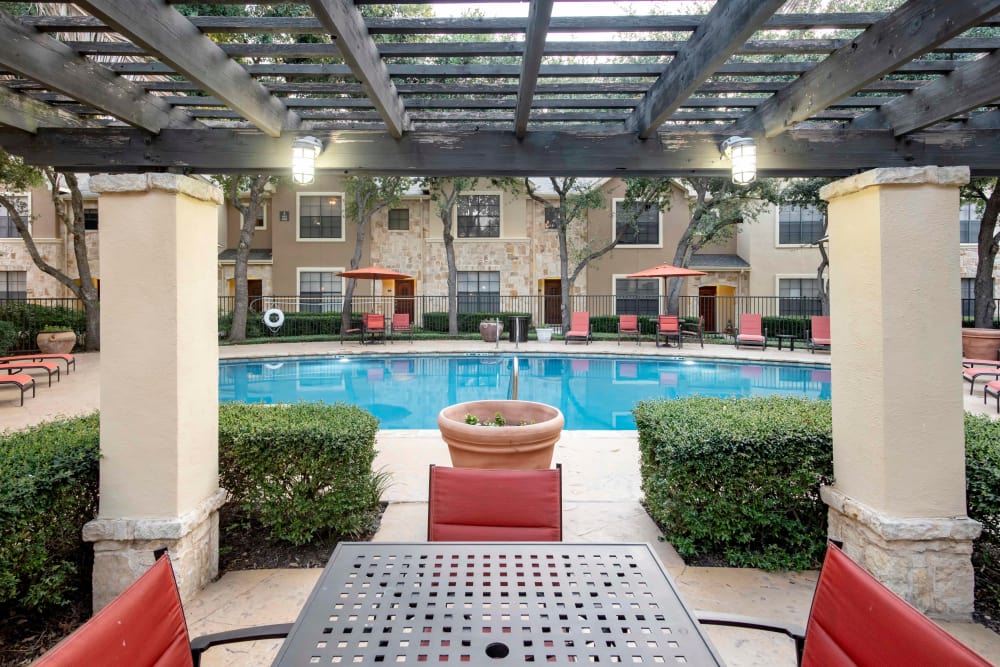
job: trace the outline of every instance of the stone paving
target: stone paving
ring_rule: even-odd
[[[575,542],[649,542],[675,580],[680,593],[692,608],[748,614],[788,622],[805,623],[817,573],[766,572],[750,569],[688,567],[669,544],[665,542],[640,505],[637,438],[634,432],[566,431],[556,448],[555,460],[564,465],[564,540]],[[318,576],[318,568],[230,572],[211,584],[185,606],[192,635],[244,626],[293,621]],[[390,504],[375,539],[385,541],[418,541],[426,538],[427,464],[449,464],[447,449],[436,431],[380,431],[377,442],[379,453],[375,464],[392,474],[392,483],[383,498]],[[39,387],[37,396],[18,408],[16,401],[0,403],[0,429],[20,428],[54,416],[83,414],[99,407],[100,354],[78,354],[77,370],[52,387]],[[361,346],[356,342],[286,343],[220,347],[220,358],[376,353],[393,354],[513,351],[516,345],[505,341],[498,346],[477,341],[399,341],[385,345]],[[600,341],[589,345],[533,342],[519,344],[516,349],[525,352],[690,356],[829,364],[830,354],[804,351],[741,349],[720,345],[678,349]],[[711,628],[710,636],[728,665],[761,665],[794,664],[794,653],[789,640],[730,628]],[[203,661],[205,666],[268,665],[280,644],[272,641],[216,648]],[[992,661],[1000,665],[1000,637],[981,626],[970,623],[942,623],[944,628]],[[955,386],[964,393],[966,409],[984,413],[981,391],[969,398],[967,387]]]

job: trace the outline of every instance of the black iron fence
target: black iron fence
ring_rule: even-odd
[[[36,341],[37,334],[46,326],[69,327],[76,332],[78,341],[82,341],[86,330],[86,318],[82,300],[74,298],[26,298],[0,300],[0,321],[12,323],[16,336],[7,351],[12,352],[30,352],[38,349]]]

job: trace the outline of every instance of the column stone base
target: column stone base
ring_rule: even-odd
[[[168,548],[182,600],[186,600],[218,576],[218,562],[219,530],[218,509],[224,504],[227,494],[223,488],[219,490],[186,514],[175,519],[115,519],[101,518],[88,522],[83,529],[83,540],[94,543],[93,593],[92,602],[95,613],[111,601],[151,566],[155,560],[153,551],[163,548]]]
[[[821,487],[821,499],[829,506],[828,533],[831,539],[844,541],[844,552],[887,586],[922,612],[937,620],[970,622],[974,604],[974,573],[971,561],[972,543],[982,531],[981,524],[967,517],[947,518],[899,518],[886,516],[875,509],[849,497],[833,487]]]

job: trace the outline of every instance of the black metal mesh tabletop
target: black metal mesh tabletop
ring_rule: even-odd
[[[669,577],[646,544],[501,543],[436,543],[340,543],[273,664],[286,667],[298,665],[456,663],[501,665],[538,662],[718,665],[722,662],[675,591]]]

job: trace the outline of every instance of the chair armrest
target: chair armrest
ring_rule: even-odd
[[[223,632],[204,635],[192,639],[190,645],[194,667],[199,667],[202,653],[212,647],[219,645],[249,641],[269,639],[281,639],[286,638],[292,627],[293,623],[283,623],[271,625],[250,627]]]
[[[740,615],[696,610],[694,613],[699,623],[706,625],[716,625],[730,627],[738,627],[785,634],[795,642],[796,658],[796,664],[800,665],[802,661],[805,639],[805,629],[797,624],[780,623],[772,620]]]

